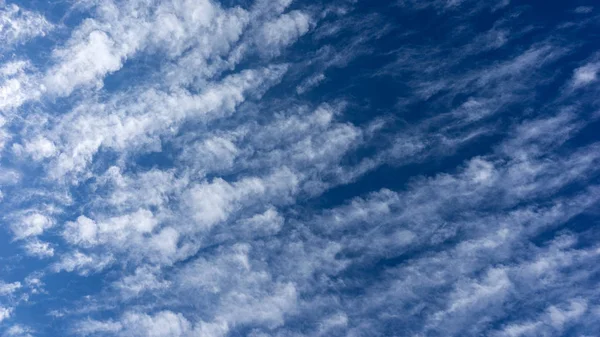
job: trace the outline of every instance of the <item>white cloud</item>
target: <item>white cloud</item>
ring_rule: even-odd
[[[182,158],[185,161],[193,163],[192,165],[207,173],[226,170],[232,168],[240,150],[236,146],[230,139],[216,136],[194,144],[191,146],[184,148]]]
[[[65,255],[61,255],[61,260],[52,265],[52,269],[56,272],[66,271],[71,272],[76,271],[82,275],[87,275],[93,272],[97,272],[102,270],[114,262],[113,256],[105,254],[101,256],[95,255],[87,255],[78,251],[74,251]]]
[[[307,14],[300,11],[291,11],[291,12],[284,14],[273,20],[266,23],[261,29],[260,35],[257,39],[259,44],[259,51],[264,54],[269,55],[277,55],[282,47],[289,45],[301,36],[307,33],[310,27],[310,18]]]
[[[98,223],[84,216],[78,217],[76,222],[68,222],[65,226],[65,230],[62,234],[68,242],[85,247],[101,244],[123,245],[128,240],[134,240],[138,237],[147,233],[151,233],[158,224],[151,211],[141,209],[133,213],[108,219]]]
[[[50,243],[34,239],[35,240],[28,240],[24,245],[25,250],[28,255],[35,256],[41,258],[45,258],[54,256],[54,249]]]
[[[573,87],[577,88],[588,85],[596,81],[598,72],[600,69],[600,63],[591,63],[586,65],[585,65],[576,69],[575,70],[573,75],[572,84]]]
[[[307,78],[300,84],[296,87],[296,91],[299,95],[304,93],[316,87],[317,86],[327,78],[324,74],[318,74]]]
[[[123,335],[135,336],[162,337],[182,337],[188,335],[191,329],[191,324],[183,315],[174,313],[170,311],[163,311],[152,316],[145,314],[132,312],[124,314],[123,321],[125,328],[125,332]]]
[[[39,97],[41,93],[41,88],[36,84],[34,79],[30,75],[28,71],[30,67],[30,62],[21,60],[19,61],[9,62],[3,65],[0,69],[0,110],[5,110],[17,107],[19,106],[28,100]]]
[[[594,9],[594,7],[590,6],[579,6],[575,8],[574,12],[578,14],[584,14],[591,13]]]
[[[9,48],[14,45],[21,44],[37,36],[43,36],[53,29],[53,25],[47,21],[43,15],[21,8],[14,4],[5,4],[4,1],[0,3],[0,42],[4,45],[0,48],[5,49]]]
[[[60,60],[57,66],[49,71],[44,80],[43,84],[47,90],[58,95],[63,96],[69,95],[75,88],[81,85],[89,85],[98,87],[102,87],[102,79],[105,75],[118,70],[122,67],[123,62],[128,53],[128,50],[122,51],[117,49],[116,43],[104,31],[93,31],[82,41],[78,41],[69,46],[65,49],[55,51],[55,57]]]
[[[38,161],[54,156],[56,152],[56,147],[53,142],[43,137],[40,137],[34,140],[26,142],[24,146],[17,144],[13,144],[13,151],[18,155],[25,154],[29,156],[34,160]]]
[[[191,120],[208,120],[221,117],[230,113],[250,95],[279,81],[285,72],[286,66],[274,66],[266,68],[249,70],[226,77],[223,81],[207,88],[198,95],[193,95],[183,90],[178,90],[172,94],[151,90],[143,91],[134,96],[119,97],[112,103],[122,107],[115,111],[106,109],[106,104],[84,105],[62,118],[58,128],[52,132],[54,138],[63,138],[63,142],[59,147],[59,153],[50,170],[51,176],[58,179],[70,173],[77,173],[83,171],[101,146],[120,151],[139,148],[149,150],[156,145],[156,137],[174,132],[183,122]],[[80,113],[82,110],[88,113]]]
[[[2,336],[11,337],[33,337],[32,333],[34,333],[34,331],[30,328],[26,326],[20,325],[16,324],[18,325],[12,325],[10,328],[6,329],[6,330]]]
[[[117,322],[112,321],[104,322],[89,320],[81,322],[74,330],[78,334],[85,336],[101,333],[110,333],[120,336],[143,337],[141,336],[156,337],[178,337],[191,336],[191,324],[186,318],[179,314],[169,311],[162,311],[152,315],[136,312],[127,312],[121,317],[121,321]]]
[[[168,288],[171,284],[171,282],[160,280],[157,275],[161,272],[155,268],[145,267],[140,267],[136,269],[134,274],[125,277],[115,283],[114,286],[119,289],[122,295],[126,298],[135,297],[146,291],[152,291],[156,292],[158,290]]]
[[[80,335],[85,336],[101,333],[116,333],[122,330],[122,325],[118,322],[109,321],[103,322],[88,319],[78,323],[73,329],[73,331]]]
[[[537,331],[539,327],[540,323],[538,322],[529,322],[527,323],[517,324],[513,324],[506,327],[504,329],[501,333],[501,335],[512,337],[525,336],[530,335],[534,335]]]
[[[476,312],[483,309],[487,312],[486,316],[494,316],[498,309],[502,308],[503,303],[512,285],[505,269],[489,269],[482,281],[466,282],[458,282],[455,289],[450,295],[448,301],[449,307],[432,315],[426,327],[426,330],[434,327],[442,329],[452,334],[456,334],[460,330],[456,331],[456,327],[460,328],[467,322],[477,323],[477,319],[474,319],[465,315],[466,312]]]
[[[21,173],[15,170],[7,168],[3,168],[3,169],[0,173],[0,184],[5,185],[12,185],[16,184],[20,181],[22,177]]]
[[[11,318],[10,317],[12,313],[12,309],[0,306],[0,323],[5,320],[9,318]]]
[[[221,179],[217,179],[192,186],[185,194],[185,203],[196,222],[196,230],[204,231],[227,219],[246,205],[255,203],[260,200],[277,200],[284,203],[291,194],[295,192],[299,178],[288,170],[283,169],[263,178],[255,177],[250,177],[231,183]]]
[[[5,103],[5,107],[17,107],[29,100],[38,100],[42,94],[52,97],[69,95],[78,88],[102,88],[104,77],[121,69],[126,60],[144,52],[154,51],[165,52],[174,60],[192,47],[194,51],[179,61],[179,68],[170,69],[165,76],[173,80],[173,85],[186,84],[196,79],[184,70],[192,66],[204,71],[209,78],[237,64],[245,53],[246,46],[239,49],[226,61],[219,56],[227,53],[240,38],[243,29],[249,22],[249,13],[238,7],[226,10],[208,0],[192,3],[187,1],[173,0],[142,9],[137,1],[127,1],[118,5],[110,1],[99,3],[96,9],[98,17],[87,19],[73,31],[70,40],[53,50],[54,65],[44,72],[25,77],[18,81],[13,79],[0,88],[0,97],[12,98]],[[260,48],[260,52],[273,56],[309,30],[309,16],[301,11],[293,11],[282,15],[276,20],[266,23],[260,36],[267,39],[266,48]],[[254,15],[267,8],[257,7]],[[242,45],[249,46],[255,42],[250,41]],[[198,80],[205,80],[202,75]]]
[[[284,221],[284,217],[279,214],[276,209],[272,208],[268,208],[264,213],[254,215],[247,219],[241,221],[243,228],[242,230],[248,231],[248,234],[259,235],[263,235],[274,234],[280,231],[283,225]]]
[[[176,177],[174,171],[166,171],[154,169],[134,175],[123,174],[119,167],[113,166],[106,171],[103,176],[98,179],[99,186],[110,189],[111,193],[106,200],[107,204],[116,209],[146,209],[150,207],[155,207],[164,206],[170,199],[173,195],[177,195],[190,183],[186,177]]]
[[[26,69],[30,67],[29,61],[19,60],[18,61],[14,61],[8,62],[2,65],[0,69],[0,74],[3,78],[13,76],[23,72]]]
[[[223,307],[219,316],[229,322],[236,324],[247,324],[252,323],[257,324],[263,324],[272,329],[283,325],[286,313],[290,312],[295,309],[298,294],[296,289],[293,284],[277,284],[270,295],[269,293],[258,298],[239,293],[232,293],[224,299]]]
[[[560,306],[550,305],[543,314],[539,315],[535,321],[527,321],[506,325],[502,330],[497,332],[498,336],[516,337],[523,336],[549,336],[562,333],[566,324],[575,324],[586,312],[588,308],[588,302],[580,298],[570,299],[567,303],[561,303]]]
[[[54,226],[54,220],[47,216],[36,212],[32,212],[23,216],[14,223],[12,224],[11,228],[14,234],[16,239],[23,239],[28,237],[37,236],[41,235],[48,229]]]
[[[587,310],[588,306],[586,301],[582,299],[574,299],[570,301],[568,308],[562,309],[555,306],[550,306],[547,310],[547,314],[550,321],[553,326],[558,329],[562,329],[565,324],[570,321],[578,319]]]
[[[21,283],[19,282],[8,283],[0,282],[0,296],[2,296],[11,295],[22,287]]]
[[[555,82],[548,74],[564,68],[558,60],[579,46],[550,44],[568,39],[539,40],[529,46],[527,37],[547,34],[535,28],[522,27],[520,9],[506,9],[488,31],[473,33],[469,21],[484,10],[494,11],[509,3],[477,4],[471,0],[422,3],[406,1],[388,10],[433,8],[425,15],[440,16],[440,39],[388,46],[387,41],[414,38],[417,32],[385,22],[387,15],[354,13],[353,1],[329,5],[260,0],[237,6],[207,0],[93,1],[76,3],[65,18],[82,15],[75,27],[67,25],[41,46],[52,52],[28,60],[23,53],[0,67],[0,108],[2,112],[0,143],[8,143],[0,175],[5,221],[26,254],[44,259],[18,268],[48,267],[24,280],[23,296],[3,314],[7,316],[27,302],[51,306],[56,320],[79,335],[213,337],[240,334],[263,336],[387,335],[399,326],[410,335],[552,335],[570,328],[594,332],[589,318],[597,301],[594,290],[598,249],[591,246],[594,234],[558,234],[600,201],[599,187],[592,185],[599,172],[600,143],[574,144],[571,140],[592,121],[585,110],[597,103],[587,94],[596,78],[595,61],[577,69],[564,86],[578,86],[541,102],[536,89]],[[375,73],[358,67],[328,72],[331,67],[345,67],[354,57],[371,54],[397,60]],[[367,98],[360,91],[375,78],[398,84]],[[301,95],[327,79],[337,89],[320,95]],[[63,278],[76,285],[61,297]],[[390,97],[389,107],[378,107],[379,94]],[[530,310],[527,320],[514,313]],[[34,334],[24,327],[14,335]],[[302,50],[290,48],[302,38]]]
[[[333,331],[347,327],[349,320],[347,314],[343,313],[338,313],[324,319],[320,325],[319,330],[319,335],[325,336],[332,331]]]

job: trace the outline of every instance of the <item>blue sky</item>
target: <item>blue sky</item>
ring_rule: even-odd
[[[600,330],[600,231],[600,94],[599,7],[594,1],[352,0],[320,1],[266,0],[126,0],[0,1],[0,336],[248,337],[357,336],[561,336],[594,337]]]

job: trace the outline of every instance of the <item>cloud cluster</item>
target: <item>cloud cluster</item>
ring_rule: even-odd
[[[7,51],[14,45],[22,44],[36,37],[45,35],[55,27],[48,22],[44,16],[36,12],[21,8],[15,4],[8,4],[3,1],[0,4],[0,41],[3,45],[1,48]]]
[[[594,227],[600,202],[600,139],[596,136],[600,68],[591,32],[598,28],[593,7],[561,7],[564,13],[542,22],[534,7],[503,1],[400,1],[387,4],[340,0],[329,3],[285,0],[228,1],[154,0],[91,1],[45,7],[0,3],[0,40],[15,57],[0,57],[0,231],[0,271],[0,336],[254,336],[522,336],[589,335],[599,330],[600,298],[596,293],[600,234]]]

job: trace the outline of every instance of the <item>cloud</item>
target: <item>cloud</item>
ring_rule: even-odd
[[[121,324],[114,322],[101,322],[88,319],[88,320],[80,322],[73,330],[78,334],[84,336],[100,333],[115,333],[121,330],[122,328]]]
[[[84,170],[95,153],[102,147],[123,151],[132,146],[151,149],[156,144],[153,137],[172,133],[185,121],[198,119],[207,120],[221,117],[228,114],[238,105],[244,101],[246,96],[256,92],[263,86],[267,88],[278,81],[285,72],[285,66],[274,66],[266,68],[245,71],[228,77],[219,83],[206,89],[198,95],[193,95],[185,91],[178,91],[172,95],[152,90],[139,92],[139,98],[123,97],[113,103],[123,107],[116,111],[105,111],[105,104],[85,105],[65,116],[53,133],[52,138],[66,137],[64,142],[60,145],[50,171],[53,178],[59,179],[72,172],[77,173]],[[78,114],[81,108],[95,113]],[[172,112],[164,115],[165,111]]]
[[[7,329],[3,335],[3,336],[26,337],[32,337],[34,332],[32,329],[26,326],[20,325],[12,325],[11,327]]]
[[[73,253],[66,254],[61,257],[61,260],[52,265],[53,271],[58,272],[64,271],[69,272],[77,271],[82,275],[86,275],[92,272],[98,272],[104,269],[114,261],[113,257],[109,255],[100,256],[94,255],[87,255],[78,251],[71,252]]]
[[[48,257],[52,257],[54,254],[54,248],[50,244],[50,243],[37,240],[29,240],[24,246],[26,253],[30,255],[42,258]]]
[[[351,336],[382,335],[514,336],[589,335],[598,330],[598,231],[594,228],[600,197],[600,142],[593,131],[598,124],[597,59],[589,33],[598,25],[583,15],[577,24],[568,24],[574,15],[572,5],[557,5],[556,15],[539,17],[538,5],[524,6],[506,1],[404,1],[369,5],[343,0],[326,4],[304,1],[124,0],[45,5],[37,2],[27,10],[3,4],[0,17],[9,17],[13,31],[29,19],[31,32],[4,44],[13,55],[0,59],[0,174],[2,227],[7,233],[0,256],[0,268],[8,283],[0,283],[0,320],[5,320],[6,335],[157,336]],[[45,18],[60,18],[55,25],[35,26]]]
[[[540,315],[539,320],[535,321],[518,323],[507,325],[503,330],[498,332],[498,336],[511,336],[509,337],[541,335],[548,336],[553,334],[562,332],[565,324],[576,322],[587,311],[588,307],[587,301],[579,298],[575,298],[566,303],[561,304],[562,308],[552,305],[547,308],[544,314]]]
[[[283,47],[293,42],[300,36],[304,35],[310,29],[310,19],[308,15],[299,11],[292,11],[278,17],[274,20],[265,23],[261,30],[258,40],[263,44],[265,49],[259,48],[261,53],[275,53]]]
[[[597,74],[600,69],[600,64],[596,63],[591,63],[584,66],[580,67],[575,70],[573,75],[572,86],[576,88],[587,85],[596,81],[597,79]]]
[[[296,87],[296,91],[298,94],[302,94],[314,88],[320,84],[320,83],[326,79],[325,75],[323,74],[318,74],[308,78],[299,85]]]
[[[98,223],[84,216],[78,217],[77,221],[67,223],[63,234],[66,240],[74,244],[85,246],[91,246],[110,241],[114,244],[121,245],[132,236],[134,236],[152,232],[157,224],[151,212],[147,210],[139,210],[137,212],[123,216],[109,219],[106,222]]]
[[[74,45],[65,50],[59,50],[55,51],[55,57],[60,59],[60,65],[50,71],[46,76],[44,82],[45,87],[59,95],[67,95],[71,93],[74,88],[82,84],[87,84],[95,86],[101,86],[104,75],[115,71],[121,68],[125,55],[121,56],[120,51],[115,50],[115,42],[111,40],[107,34],[101,31],[91,31],[84,41]]]
[[[2,307],[0,307],[0,322],[1,322],[9,318],[10,318],[12,311],[10,308]]]
[[[19,144],[13,144],[13,151],[18,155],[27,154],[25,155],[31,156],[32,159],[37,161],[54,156],[56,152],[56,148],[53,142],[45,138],[41,137],[40,138],[27,142],[24,147]]]
[[[33,38],[45,35],[55,27],[41,14],[22,8],[15,4],[7,4],[3,2],[0,3],[0,41],[3,45],[2,49],[8,49],[15,45],[22,44]]]
[[[39,87],[37,87],[35,82],[30,75],[31,64],[27,61],[20,60],[18,61],[8,62],[2,65],[0,69],[0,96],[1,100],[0,107],[2,111],[17,107],[31,99],[41,95],[41,91]]]
[[[204,183],[193,186],[186,193],[187,197],[185,198],[191,213],[197,223],[197,229],[201,230],[208,229],[218,223],[227,220],[231,214],[242,208],[259,200],[268,200],[277,199],[282,202],[286,200],[288,195],[293,194],[297,184],[298,177],[293,173],[286,169],[277,171],[268,176],[263,178],[253,177],[246,178],[231,184],[221,179],[215,180],[209,183]]]
[[[21,217],[17,222],[12,225],[12,230],[14,234],[16,239],[23,239],[29,237],[38,236],[44,233],[44,231],[54,226],[54,221],[47,216],[36,212],[32,212]]]
[[[594,7],[590,6],[579,6],[575,8],[574,12],[578,14],[585,14],[590,13],[593,11]]]
[[[459,326],[461,317],[465,317],[463,312],[475,310],[480,306],[488,311],[488,316],[493,316],[493,311],[495,306],[501,307],[507,294],[511,287],[511,282],[505,270],[499,269],[490,269],[483,280],[474,282],[458,283],[455,290],[450,295],[449,304],[447,309],[435,313],[428,324],[428,327],[439,325],[446,328],[450,333],[454,333],[449,327],[456,324]],[[446,322],[452,322],[450,326]]]
[[[0,282],[0,296],[4,296],[13,294],[16,291],[22,287],[20,286],[22,286],[20,282],[6,283]]]
[[[123,297],[127,298],[136,297],[141,293],[147,291],[155,291],[167,288],[170,286],[170,282],[160,280],[156,274],[160,275],[160,270],[144,266],[136,269],[134,274],[123,278],[115,283],[114,286],[120,290]]]

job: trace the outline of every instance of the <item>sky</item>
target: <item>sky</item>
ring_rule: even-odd
[[[112,336],[119,337],[202,337],[537,336],[599,337],[600,325],[600,4],[595,1],[443,0],[0,0],[0,337]]]

